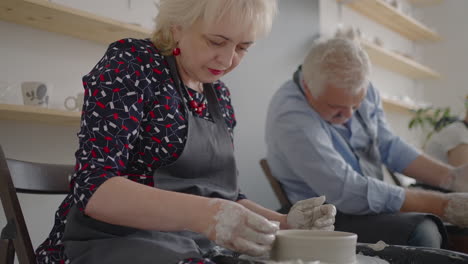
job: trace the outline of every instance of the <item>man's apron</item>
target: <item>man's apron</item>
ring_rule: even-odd
[[[110,263],[115,264],[142,263],[174,263],[187,258],[200,258],[216,245],[201,234],[188,231],[172,232],[148,231],[105,223],[89,217],[73,207],[68,216],[63,240],[65,245],[65,253],[70,259],[72,264]],[[208,102],[208,109],[213,118],[214,122],[199,118],[194,118],[187,105],[183,103],[188,121],[188,133],[185,147],[180,157],[171,165],[157,169],[154,174],[155,187],[161,189],[208,197],[215,197],[235,201],[238,195],[237,172],[231,137],[228,130],[212,85],[205,84],[204,89]],[[170,67],[172,77],[180,95],[183,99],[182,84],[178,75],[174,57],[168,55],[167,60]]]
[[[442,247],[446,245],[447,238],[446,231],[441,220],[435,215],[420,213],[400,213],[369,215],[354,215],[342,213],[338,210],[335,221],[335,230],[356,233],[358,236],[358,242],[365,243],[375,243],[382,240],[389,244],[400,245],[406,245],[415,228],[426,219],[432,219],[437,225],[442,236]],[[371,140],[369,145],[364,148],[355,149],[349,144],[348,140],[344,139],[350,149],[355,155],[361,169],[363,177],[372,177],[383,181],[382,163],[380,153],[378,147],[377,136],[372,134],[359,111],[355,112],[356,117],[365,132]],[[305,97],[305,95],[300,84],[300,76],[301,66],[293,75],[294,81]]]

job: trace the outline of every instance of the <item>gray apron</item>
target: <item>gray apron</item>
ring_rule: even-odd
[[[366,215],[354,215],[342,213],[338,210],[335,221],[335,230],[350,232],[358,234],[358,242],[365,243],[375,243],[382,240],[389,244],[400,245],[406,245],[411,235],[419,224],[428,218],[434,221],[438,227],[442,237],[442,247],[446,247],[447,237],[445,228],[441,220],[435,215],[420,213],[400,213],[400,212],[388,214]],[[382,161],[378,147],[377,136],[372,133],[363,119],[361,114],[358,109],[355,114],[357,119],[370,139],[369,145],[363,148],[353,148],[348,141],[343,137],[349,148],[355,155],[359,163],[363,177],[372,177],[383,181]],[[300,84],[299,76],[301,69],[301,65],[292,77],[294,81],[300,90],[305,96]],[[338,130],[339,135],[343,136]]]
[[[63,240],[65,247],[65,253],[70,260],[72,264],[110,263],[114,264],[143,263],[174,263],[187,258],[200,258],[209,252],[215,245],[203,235],[189,231],[173,232],[148,231],[105,223],[86,216],[74,206],[68,216]],[[185,147],[182,154],[173,164],[158,169],[153,175],[156,188],[208,197],[214,197],[235,201],[238,195],[237,172],[231,137],[228,130],[212,85],[205,84],[204,89],[208,102],[208,109],[213,118],[214,122],[199,118],[194,118],[187,105],[183,103],[188,119],[188,133]],[[172,77],[181,96],[183,98],[182,84],[178,76],[174,56],[166,57],[171,71]]]
[[[373,134],[363,119],[361,114],[358,109],[355,113],[356,118],[366,134],[370,138],[370,142],[365,146],[357,148],[353,148],[348,140],[336,130],[343,138],[344,142],[346,142],[349,148],[354,154],[359,164],[362,174],[366,176],[375,178],[382,181],[383,179],[383,173],[381,165],[381,156],[378,147],[378,141],[377,136]]]

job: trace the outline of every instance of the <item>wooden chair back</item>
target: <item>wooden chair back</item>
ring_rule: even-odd
[[[6,225],[2,230],[0,244],[0,264],[13,264],[15,252],[15,250],[20,264],[31,264],[36,263],[34,251],[29,234],[18,198],[17,193],[56,194],[67,194],[69,190],[69,179],[74,170],[74,165],[69,165],[47,164],[16,160],[6,158],[0,145],[0,197],[7,221]]]
[[[263,170],[263,171],[279,202],[282,208],[283,209],[287,208],[288,209],[292,206],[291,203],[288,198],[281,185],[281,184],[273,175],[266,159],[261,159],[260,161],[260,165]]]

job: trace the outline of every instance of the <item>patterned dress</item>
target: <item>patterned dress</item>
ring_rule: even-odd
[[[55,215],[55,223],[48,237],[36,250],[37,263],[70,263],[64,253],[64,247],[61,240],[65,229],[66,217],[72,206],[76,206],[79,210],[83,211],[95,190],[108,179],[117,176],[124,177],[144,185],[154,186],[153,174],[159,167],[169,165],[176,161],[183,151],[187,137],[188,114],[212,121],[212,118],[206,108],[200,113],[193,111],[187,114],[182,104],[188,102],[188,94],[180,95],[173,84],[167,64],[164,58],[149,40],[123,39],[110,45],[104,56],[90,72],[82,78],[85,91],[85,97],[82,113],[80,130],[78,134],[79,148],[75,153],[76,159],[75,172],[70,183],[71,190],[59,207]],[[231,134],[237,122],[231,104],[229,89],[220,81],[216,81],[214,85],[224,119]],[[188,93],[199,103],[207,103],[204,95],[188,88]],[[213,263],[208,260],[195,260],[187,260],[187,263]],[[245,199],[244,195],[240,194],[238,199]]]

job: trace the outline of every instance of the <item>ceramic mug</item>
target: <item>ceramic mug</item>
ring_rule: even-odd
[[[23,100],[23,104],[26,105],[30,105],[43,107],[47,107],[49,102],[48,87],[45,83],[39,82],[22,82],[21,84],[21,88]]]
[[[64,102],[64,106],[66,109],[71,111],[78,110],[83,106],[84,100],[84,93],[79,93],[75,96],[70,96],[66,97]],[[70,104],[71,102],[71,106]]]

